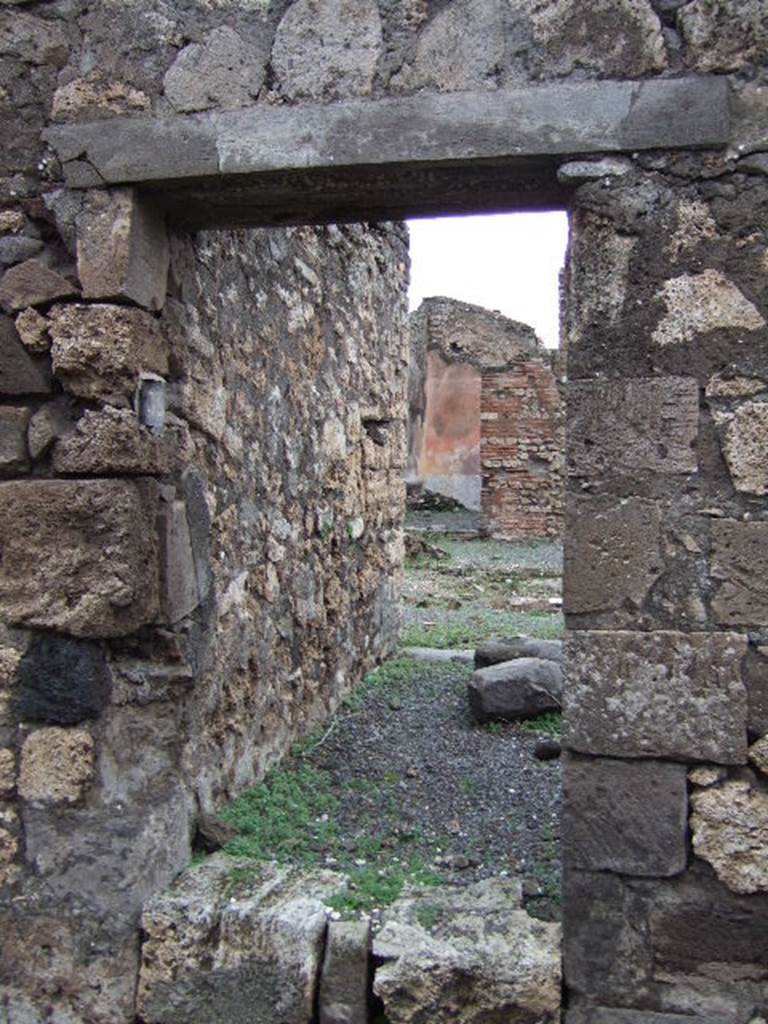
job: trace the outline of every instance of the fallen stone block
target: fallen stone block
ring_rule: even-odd
[[[535,658],[562,663],[562,641],[541,639],[521,636],[497,641],[488,641],[479,645],[475,651],[474,662],[477,669],[521,658]]]
[[[374,992],[382,1001],[390,1024],[430,1024],[449,1020],[458,1024],[549,1024],[560,1020],[560,925],[533,919],[521,907],[520,882],[490,879],[465,888],[449,887],[420,891],[397,900],[382,916],[382,929],[373,941],[374,960],[379,964],[374,974]]]
[[[331,872],[306,873],[291,867],[215,855],[203,864],[182,874],[170,889],[146,903],[141,924],[145,934],[138,992],[138,1013],[147,1024],[187,1024],[191,1021],[223,1024],[305,1024],[313,1018],[317,983],[324,950],[328,911],[323,901],[340,888],[344,880]]]
[[[471,711],[476,720],[482,723],[495,720],[515,721],[525,719],[547,711],[559,710],[561,706],[562,688],[562,669],[556,662],[537,658],[526,657],[504,662],[475,671],[468,685],[468,694]]]

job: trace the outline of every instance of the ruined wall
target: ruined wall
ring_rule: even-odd
[[[563,528],[563,502],[564,430],[561,394],[546,353],[535,357],[517,360],[514,366],[502,371],[483,371],[481,386],[481,435],[480,450],[482,474],[481,506],[483,530],[491,536],[501,538],[561,536]]]
[[[483,531],[494,537],[559,536],[562,529],[564,436],[561,398],[548,353],[531,328],[490,311],[451,299],[430,297],[410,316],[411,352],[408,479],[420,481],[430,490],[456,498],[468,507],[481,510]]]
[[[8,624],[2,649],[6,703],[3,723],[3,879],[9,899],[3,921],[4,998],[12,1015],[42,996],[61,1012],[109,1022],[132,1019],[140,904],[186,864],[196,812],[251,783],[301,734],[331,711],[362,672],[391,649],[397,634],[397,584],[402,555],[403,462],[405,435],[405,239],[401,228],[354,226],[212,233],[171,239],[170,292],[159,319],[133,305],[32,298],[7,274],[2,283],[6,308],[22,311],[3,318],[5,366],[3,442],[6,453],[0,499],[5,547],[0,576],[0,602]],[[80,284],[105,265],[101,215],[132,206],[128,194],[114,193],[80,214]],[[167,395],[165,428],[149,430],[141,400],[131,408],[142,372]],[[19,914],[18,894],[34,899],[34,914]],[[36,330],[35,355],[29,353],[29,323]]]
[[[768,812],[765,746],[768,673],[764,558],[767,515],[768,334],[765,277],[768,260],[768,180],[759,174],[732,173],[721,157],[661,154],[614,166],[614,172],[582,183],[574,195],[568,288],[568,484],[564,600],[569,625],[565,794],[565,971],[571,994],[570,1021],[634,1020],[594,1005],[670,1015],[658,1019],[747,1022],[768,1009],[768,876],[765,858]]]

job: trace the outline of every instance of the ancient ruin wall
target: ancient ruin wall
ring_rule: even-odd
[[[765,862],[768,797],[765,756],[768,607],[765,580],[768,308],[764,283],[768,250],[768,182],[761,174],[734,173],[722,157],[658,153],[581,184],[574,196],[571,251],[567,276],[568,424],[565,603],[569,628],[565,742],[571,751],[564,774],[565,970],[570,992],[569,1021],[632,1020],[631,1015],[596,1017],[595,1005],[662,1014],[660,1020],[748,1021],[768,1008],[768,875]]]
[[[186,424],[174,389],[166,446],[137,429],[133,409],[138,370],[178,383],[183,379],[156,317],[163,299],[164,232],[148,205],[125,196],[99,229],[80,231],[81,268],[74,267],[77,214],[100,177],[78,149],[67,156],[66,176],[41,133],[48,124],[261,105],[475,90],[481,95],[520,85],[616,78],[673,80],[687,71],[728,83],[731,93],[730,151],[618,159],[561,169],[563,188],[576,189],[569,294],[571,495],[566,529],[569,747],[564,834],[566,973],[569,1024],[708,1021],[742,1024],[768,1011],[765,872],[765,710],[764,505],[765,291],[767,29],[764,0],[514,0],[409,0],[274,0],[5,1],[0,6],[0,260],[2,429],[3,645],[0,660],[4,1013],[12,1019],[97,1024],[131,1019],[139,936],[132,926],[140,898],[161,887],[187,859],[189,789],[180,775],[179,721],[218,728],[219,689],[209,710],[194,696],[196,635],[209,617],[212,650],[262,598],[226,587],[233,604],[205,610],[211,587],[199,549],[211,510],[231,508],[223,483],[209,508],[209,426]],[[159,551],[194,563],[194,588],[188,573],[160,588]],[[245,773],[252,736],[227,746],[226,785]],[[61,443],[75,411],[103,441]],[[132,675],[108,671],[106,651],[149,667]],[[174,628],[174,614],[200,600],[187,639]],[[175,459],[191,445],[205,463],[185,477]],[[174,245],[176,267],[198,262],[185,245]],[[105,452],[117,472],[85,469]],[[154,381],[147,380],[145,417],[151,422]],[[216,788],[200,764],[200,793]],[[227,452],[230,470],[247,464]]]
[[[428,489],[458,499],[468,507],[480,510],[483,531],[494,537],[559,536],[562,530],[564,440],[561,395],[552,368],[551,356],[531,328],[489,310],[447,298],[427,298],[410,318],[411,352],[408,479],[422,482]]]

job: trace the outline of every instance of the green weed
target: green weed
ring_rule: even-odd
[[[520,635],[551,639],[560,637],[564,628],[564,620],[561,614],[525,612],[512,612],[495,609],[479,609],[468,614],[464,621],[441,623],[430,626],[411,624],[404,629],[401,636],[401,642],[404,647],[415,646],[424,646],[447,649],[471,648],[488,639]]]
[[[363,912],[392,903],[400,896],[406,884],[425,886],[434,886],[442,884],[443,880],[441,876],[424,865],[420,858],[414,857],[406,864],[389,864],[383,867],[368,865],[348,871],[348,887],[332,896],[327,905],[343,914]]]
[[[555,738],[559,738],[561,734],[561,713],[557,711],[544,712],[521,722],[519,727],[522,731],[531,732],[542,734]]]

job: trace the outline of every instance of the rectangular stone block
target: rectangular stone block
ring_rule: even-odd
[[[127,299],[151,310],[161,310],[165,300],[169,259],[169,246],[163,218],[149,200],[139,197],[134,189],[117,189],[109,191],[91,191],[81,212],[77,218],[77,250],[78,270],[84,297],[92,299]]]
[[[169,623],[175,623],[191,613],[199,602],[196,571],[184,501],[172,501],[161,503],[160,536],[162,590],[162,611],[164,620]]]
[[[156,319],[144,310],[109,304],[54,306],[50,316],[54,373],[67,390],[83,398],[102,398],[117,395],[133,398],[141,372],[165,375],[168,368],[166,343]]]
[[[687,856],[686,836],[688,803],[686,769],[684,765],[658,761],[631,762],[615,760],[568,758],[564,770],[562,833],[564,857],[574,867],[587,870],[606,871],[642,876],[671,876],[685,869]]]
[[[724,625],[768,625],[768,522],[742,522],[734,520],[719,520],[712,523],[712,557],[711,574],[717,584],[712,603],[712,610],[716,623]]]
[[[319,1024],[366,1024],[369,1020],[369,1001],[372,981],[370,963],[371,931],[370,920],[357,921],[329,921],[319,990]]]
[[[582,497],[568,495],[566,499],[566,531],[569,543],[565,546],[563,589],[564,611],[573,614],[625,610],[630,614],[642,605],[651,587],[661,573],[663,562],[661,551],[661,515],[657,503],[639,498],[618,499],[608,496]]]
[[[0,407],[0,475],[9,476],[27,470],[29,465],[26,436],[30,412],[27,408],[11,407]]]
[[[697,468],[695,445],[698,433],[699,408],[698,385],[694,378],[669,377],[570,383],[567,389],[567,471],[570,476],[592,478],[613,475],[622,475],[645,471],[665,475],[693,473]]]
[[[613,1007],[597,1007],[589,1005],[583,1005],[570,1008],[565,1016],[565,1024],[734,1024],[731,1015],[694,1014],[659,1013],[641,1009],[625,1009]]]
[[[703,633],[611,631],[580,631],[568,633],[565,645],[566,684],[564,693],[565,745],[576,751],[618,757],[652,757],[731,764],[745,764],[747,751],[747,695],[740,673],[740,664],[747,647],[746,637],[730,633]]]
[[[156,519],[157,497],[153,481],[95,480],[31,480],[0,483],[0,534],[4,538],[0,574],[0,614],[10,623],[51,629],[82,637],[100,638],[127,635],[155,618],[158,611],[158,564]]]
[[[0,395],[33,395],[46,394],[51,391],[51,378],[50,371],[43,361],[33,359],[22,343],[12,319],[0,314]]]

